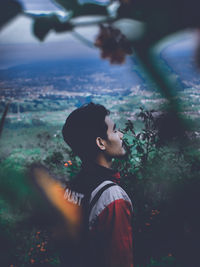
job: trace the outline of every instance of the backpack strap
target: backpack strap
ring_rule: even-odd
[[[118,185],[115,183],[111,182],[111,183],[104,185],[95,195],[92,199],[90,203],[89,204],[89,215],[91,211],[94,206],[104,191],[110,187],[113,186]]]

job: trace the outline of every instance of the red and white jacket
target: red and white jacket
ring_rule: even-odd
[[[81,204],[84,200],[84,196],[88,195],[88,206],[90,204],[98,192],[106,185],[116,183],[114,186],[111,186],[104,190],[92,207],[88,215],[87,213],[88,218],[89,232],[88,230],[89,241],[86,245],[89,249],[89,253],[88,253],[90,260],[84,267],[133,267],[133,244],[132,221],[133,209],[131,201],[126,192],[118,185],[119,181],[119,176],[117,176],[113,170],[94,164],[89,166],[83,167],[83,169],[75,180],[70,194],[73,195],[82,196],[77,203]]]

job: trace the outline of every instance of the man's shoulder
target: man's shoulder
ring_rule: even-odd
[[[114,210],[116,211],[128,209],[126,210],[129,210],[131,214],[133,210],[132,205],[132,203],[126,192],[119,185],[115,184],[115,186],[111,186],[104,190],[100,197],[91,210],[89,218],[89,221],[90,229],[92,229],[94,225],[97,221],[97,218],[100,218],[101,215],[105,213],[107,214]],[[103,182],[92,192],[91,196],[90,201],[94,198],[96,194],[98,194],[99,190],[108,184],[112,183],[114,183],[108,180]]]
[[[115,186],[111,186],[104,190],[96,203],[93,208],[91,213],[93,213],[93,212],[97,215],[99,214],[106,208],[110,205],[114,203],[121,202],[119,203],[127,202],[132,209],[132,203],[129,197],[125,191],[119,185],[115,184]],[[114,183],[109,180],[107,180],[103,182],[91,193],[90,201],[92,200],[99,191],[102,188],[108,184],[112,183]]]

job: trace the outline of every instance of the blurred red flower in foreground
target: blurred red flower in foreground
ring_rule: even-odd
[[[34,259],[30,259],[30,263],[32,264],[36,261]]]
[[[96,39],[95,44],[95,46],[99,47],[101,50],[101,57],[103,58],[107,58],[109,59],[111,64],[120,64],[124,63],[126,54],[132,54],[132,49],[130,43],[124,35],[119,30],[109,26],[100,25],[100,32]]]

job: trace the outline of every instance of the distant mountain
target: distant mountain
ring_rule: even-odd
[[[139,85],[141,89],[145,89],[146,85],[142,77],[133,67],[133,62],[131,61],[126,64],[118,66],[109,64],[109,62],[98,59],[88,59],[90,60],[82,59],[70,59],[68,60],[61,60],[40,62],[13,67],[6,70],[0,70],[0,81],[3,81],[9,89],[14,86],[18,90],[21,88],[29,87],[53,86],[54,89],[62,91],[64,90],[73,91],[81,91],[83,87],[85,92],[88,88],[89,93],[95,92],[95,87],[104,88],[117,93],[128,94],[132,87]]]
[[[21,78],[39,78],[44,77],[49,78],[52,74],[55,77],[66,75],[86,75],[98,72],[113,73],[113,72],[117,75],[121,73],[125,74],[128,71],[130,75],[131,68],[130,64],[126,64],[118,66],[114,65],[110,65],[107,61],[103,60],[91,59],[88,60],[84,59],[77,59],[46,61],[38,62],[30,64],[26,64],[17,66],[4,70],[0,70],[0,78],[1,80]]]
[[[135,86],[141,90],[155,90],[156,84],[147,82],[147,76],[142,70],[136,57],[132,57],[131,59],[128,59],[126,64],[120,65],[112,65],[107,61],[94,58],[84,59],[75,59],[47,61],[38,62],[30,64],[16,66],[5,70],[0,70],[0,80],[2,83],[1,89],[4,96],[14,94],[19,96],[26,95],[26,90],[36,92],[40,91],[40,88],[50,88],[49,90],[77,92],[88,92],[93,94],[124,95],[128,95]],[[187,49],[176,51],[165,49],[161,51],[160,56],[159,67],[163,70],[164,74],[173,79],[178,88],[182,89],[194,87],[198,87],[200,83],[200,74],[194,64],[194,54],[193,49]]]

